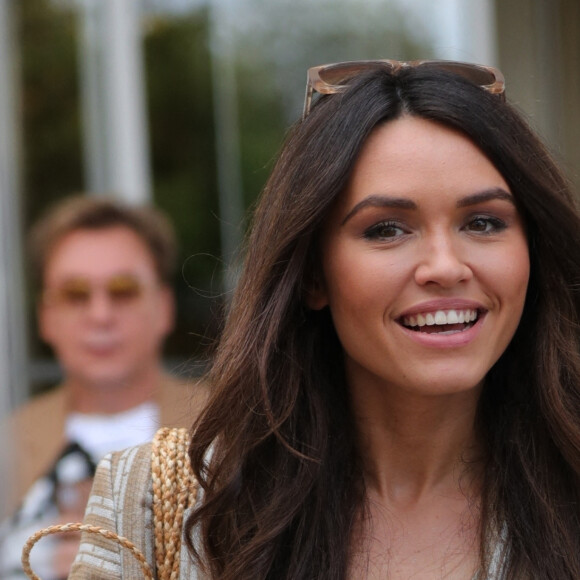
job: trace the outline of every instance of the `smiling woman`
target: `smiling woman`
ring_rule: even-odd
[[[429,393],[453,392],[479,386],[485,375],[507,347],[517,327],[523,309],[529,277],[528,249],[523,225],[507,183],[490,161],[462,134],[425,119],[404,116],[375,130],[361,151],[344,191],[326,221],[321,236],[322,281],[308,301],[313,309],[328,306],[343,350],[347,380],[355,403],[360,398],[366,406],[371,400],[367,392],[372,383],[385,400],[373,402],[372,409],[389,408],[390,388]]]
[[[505,99],[503,77],[494,69],[461,63],[378,61],[317,66],[310,75],[303,120],[293,128],[257,207],[244,268],[208,376],[215,391],[202,417],[194,425],[189,457],[204,494],[185,523],[181,578],[238,579],[499,579],[580,579],[580,221],[570,190],[540,142]],[[86,537],[71,578],[87,578],[93,571],[91,539]],[[108,486],[127,465],[127,453],[100,467],[98,479]],[[123,496],[113,483],[105,501]],[[111,577],[125,577],[120,563]],[[146,532],[137,538],[146,547]]]

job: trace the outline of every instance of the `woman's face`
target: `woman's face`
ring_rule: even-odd
[[[529,255],[523,224],[506,181],[479,149],[462,134],[421,118],[403,117],[376,129],[361,152],[348,185],[328,219],[322,235],[321,248],[323,280],[310,296],[310,306],[317,309],[328,305],[345,354],[347,379],[352,389],[372,385],[382,389],[401,389],[419,394],[452,394],[476,388],[508,345],[518,325],[524,305],[529,275]]]

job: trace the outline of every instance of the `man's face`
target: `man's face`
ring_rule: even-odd
[[[146,245],[129,227],[115,226],[105,229],[73,231],[62,238],[49,255],[44,273],[43,297],[39,305],[39,328],[42,338],[51,345],[62,366],[67,379],[92,387],[122,386],[141,378],[144,373],[157,368],[163,340],[173,326],[173,299],[170,290],[159,281],[152,258]]]

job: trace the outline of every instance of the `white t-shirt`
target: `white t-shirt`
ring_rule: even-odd
[[[138,406],[126,411],[112,415],[96,414],[72,413],[67,417],[65,425],[65,435],[67,440],[76,442],[90,454],[96,463],[109,452],[123,449],[151,441],[160,424],[158,404],[152,402],[146,402]]]

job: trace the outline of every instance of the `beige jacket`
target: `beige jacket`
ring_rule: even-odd
[[[84,523],[102,527],[128,539],[135,544],[145,556],[152,569],[155,570],[153,522],[152,504],[153,500],[151,465],[151,444],[146,444],[106,456],[100,463],[94,480],[92,493],[87,507]],[[68,580],[138,580],[145,577],[138,562],[129,550],[100,535],[83,533],[79,550]],[[181,544],[180,571],[179,578],[190,580],[201,580],[202,576],[188,552],[185,542]],[[190,512],[187,509],[184,520]]]
[[[33,483],[48,470],[65,445],[65,422],[69,407],[68,402],[68,391],[65,384],[32,399],[14,412],[2,427],[1,434],[5,442],[7,438],[10,442],[13,481],[12,488],[2,503],[2,516],[12,514]],[[180,381],[167,375],[155,396],[160,409],[160,426],[181,427],[190,427],[203,405],[207,397],[207,390],[202,383]]]

